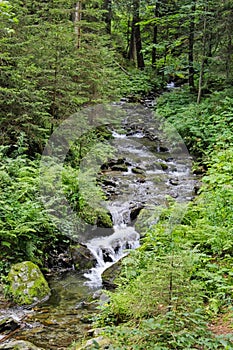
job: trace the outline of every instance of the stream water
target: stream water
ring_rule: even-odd
[[[179,201],[190,201],[194,195],[193,191],[196,181],[194,176],[191,172],[191,159],[187,151],[171,152],[170,148],[171,144],[155,137],[156,131],[149,125],[149,134],[139,122],[135,122],[132,128],[132,121],[126,121],[125,126],[125,132],[113,131],[114,140],[111,142],[117,151],[117,156],[112,165],[102,169],[101,175],[104,179],[102,186],[108,197],[107,208],[111,214],[114,226],[112,235],[98,235],[86,240],[85,244],[97,260],[97,265],[89,271],[85,273],[74,271],[67,271],[55,274],[49,278],[49,283],[52,290],[52,296],[47,302],[32,309],[20,308],[11,308],[0,310],[0,319],[7,315],[21,322],[21,327],[12,338],[30,341],[41,349],[66,349],[75,340],[82,339],[90,327],[89,317],[96,311],[97,303],[93,301],[97,296],[101,298],[102,283],[101,276],[102,272],[121,258],[131,249],[137,248],[140,244],[140,236],[133,226],[138,214],[142,208],[152,208],[159,205],[164,205],[168,195]]]

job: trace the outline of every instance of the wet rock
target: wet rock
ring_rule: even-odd
[[[107,248],[102,248],[103,261],[106,263],[107,262],[113,262],[112,253],[111,249]]]
[[[175,186],[179,185],[179,181],[178,178],[170,178],[169,181],[170,184],[174,186]]]
[[[119,158],[117,159],[113,159],[109,160],[106,164],[105,162],[101,167],[101,170],[105,170],[110,169],[115,166],[118,165],[124,165],[126,161],[126,159],[124,158]]]
[[[176,166],[172,164],[171,166],[170,164],[170,171],[173,172],[177,172],[177,167]]]
[[[166,163],[160,162],[156,164],[158,165],[157,166],[163,170],[164,171],[166,171],[168,169],[168,165]]]
[[[158,149],[158,151],[162,153],[170,151],[169,150],[167,147],[163,146],[159,146]]]
[[[127,132],[126,136],[135,136],[133,135],[138,134],[142,133],[142,130],[138,129],[140,130],[134,129],[136,130],[131,130]]]
[[[13,350],[42,350],[42,349],[36,346],[30,342],[21,340],[16,340],[18,341],[13,341],[0,345],[0,349],[8,350],[12,349]]]
[[[141,183],[145,183],[146,180],[144,176],[139,176],[136,181],[136,182]]]
[[[8,339],[14,331],[20,328],[20,320],[17,319],[17,320],[10,316],[11,317],[6,317],[0,320],[0,341],[4,341],[4,339]]]
[[[13,331],[18,328],[20,327],[19,323],[14,319],[12,317],[9,317],[5,318],[1,320],[0,321],[0,333],[6,332]]]
[[[96,209],[96,213],[97,217],[96,223],[97,227],[104,228],[112,228],[113,226],[112,218],[111,213],[105,210],[100,208],[101,209]]]
[[[169,195],[173,198],[178,198],[178,193],[173,191],[169,191]]]
[[[112,179],[102,179],[102,181],[101,181],[104,186],[108,186],[115,187],[118,185],[117,181],[116,181]]]
[[[114,165],[111,167],[112,171],[116,171],[127,172],[128,170],[128,168],[126,164],[122,164],[122,165],[117,164],[115,165]]]
[[[171,162],[175,159],[172,157],[168,157],[164,159],[166,160],[164,161],[169,162]]]
[[[130,217],[131,221],[135,220],[138,216],[140,212],[143,208],[144,207],[142,203],[139,203],[137,204],[131,208]]]
[[[78,245],[70,247],[70,253],[73,261],[74,267],[75,265],[76,270],[86,270],[96,266],[97,262],[96,258],[93,255],[87,247],[83,244],[78,244]]]
[[[120,99],[120,102],[124,103],[128,103],[129,101],[130,100],[126,97],[124,97]]]
[[[102,277],[102,283],[104,287],[108,290],[114,290],[117,286],[114,282],[119,275],[121,270],[122,260],[121,258],[119,261],[112,265],[103,272]]]
[[[132,167],[132,172],[135,174],[140,174],[140,175],[144,174],[145,171],[141,168],[139,167],[134,167],[133,169]]]
[[[72,261],[70,257],[67,253],[60,253],[57,258],[58,265],[65,269],[67,268],[71,268],[72,266]]]
[[[44,277],[38,266],[33,263],[29,261],[25,261],[11,266],[11,269],[8,275],[9,287],[9,292],[12,297],[14,302],[20,305],[30,305],[41,301],[50,295],[50,289],[47,282]]]

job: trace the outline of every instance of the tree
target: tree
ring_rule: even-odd
[[[77,1],[75,9],[74,21],[75,25],[75,30],[77,38],[77,48],[79,49],[81,45],[81,28],[82,10],[82,1],[80,0],[78,1]]]
[[[141,69],[143,69],[145,66],[142,50],[141,30],[140,29],[140,0],[133,0],[132,6],[133,10],[131,26],[131,34],[129,51],[128,55],[129,59],[130,59],[137,62],[137,67]]]
[[[29,146],[30,152],[41,152],[45,140],[60,121],[74,113],[82,105],[107,96],[111,99],[116,93],[116,78],[112,84],[105,83],[117,74],[114,63],[114,52],[109,48],[109,44],[102,19],[103,11],[99,9],[103,6],[95,1],[79,1],[75,4],[70,0],[60,0],[53,2],[29,0],[24,2],[24,7],[20,1],[16,0],[11,10],[17,14],[20,23],[12,23],[12,32],[7,34],[4,30],[0,32],[1,66],[0,87],[0,110],[1,142],[15,144],[22,133],[26,142]]]
[[[159,1],[156,1],[156,4],[154,8],[154,12],[155,22],[153,30],[153,39],[152,44],[153,42],[152,53],[152,67],[155,67],[157,55],[156,46],[158,43],[158,27],[157,20],[159,17]]]
[[[112,12],[112,0],[104,0],[103,8],[105,12],[104,11],[104,15],[103,17],[106,24],[106,32],[109,34],[111,34],[111,28]]]
[[[196,4],[196,0],[194,0],[191,6],[191,17],[189,25],[189,42],[188,57],[189,71],[189,75],[188,79],[189,83],[189,86],[191,90],[194,90],[195,86],[194,85],[194,50],[195,30],[195,20]]]

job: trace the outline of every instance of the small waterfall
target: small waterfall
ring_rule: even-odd
[[[114,226],[114,232],[112,235],[105,237],[98,237],[93,239],[86,243],[86,245],[96,259],[97,261],[97,265],[84,275],[88,280],[88,281],[84,283],[90,287],[100,287],[102,283],[101,275],[106,269],[115,263],[128,254],[128,250],[135,249],[139,247],[139,242],[140,236],[133,227],[127,225],[130,221],[130,213],[129,206],[123,205],[122,207],[118,207],[113,205],[108,207],[112,215]]]
[[[110,203],[107,207],[111,214],[112,218],[113,224],[116,228],[119,227],[124,227],[128,224],[129,224],[131,220],[130,217],[130,206],[129,202],[125,202],[127,203]]]

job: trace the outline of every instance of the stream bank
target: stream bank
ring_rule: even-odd
[[[140,244],[140,235],[135,229],[135,222],[141,210],[146,209],[152,211],[160,205],[165,206],[169,196],[180,202],[190,201],[194,195],[194,188],[196,184],[196,178],[191,171],[191,158],[181,141],[174,138],[172,140],[166,139],[166,133],[161,130],[159,121],[153,120],[148,109],[138,111],[137,106],[126,106],[127,116],[120,130],[112,130],[113,139],[110,144],[116,149],[116,155],[101,166],[98,176],[98,180],[107,196],[107,208],[111,214],[113,222],[113,232],[98,230],[91,231],[82,242],[88,249],[96,260],[96,264],[88,271],[82,271],[68,270],[62,273],[57,273],[49,278],[49,283],[52,290],[52,295],[49,301],[32,309],[19,308],[15,307],[2,310],[1,315],[11,314],[13,319],[21,325],[12,339],[29,341],[42,349],[66,349],[73,341],[82,339],[84,334],[91,328],[90,320],[96,311],[96,306],[106,298],[102,290],[102,283],[101,274],[107,269],[128,253],[128,250],[137,248]],[[173,140],[177,141],[174,148],[172,144]]]

